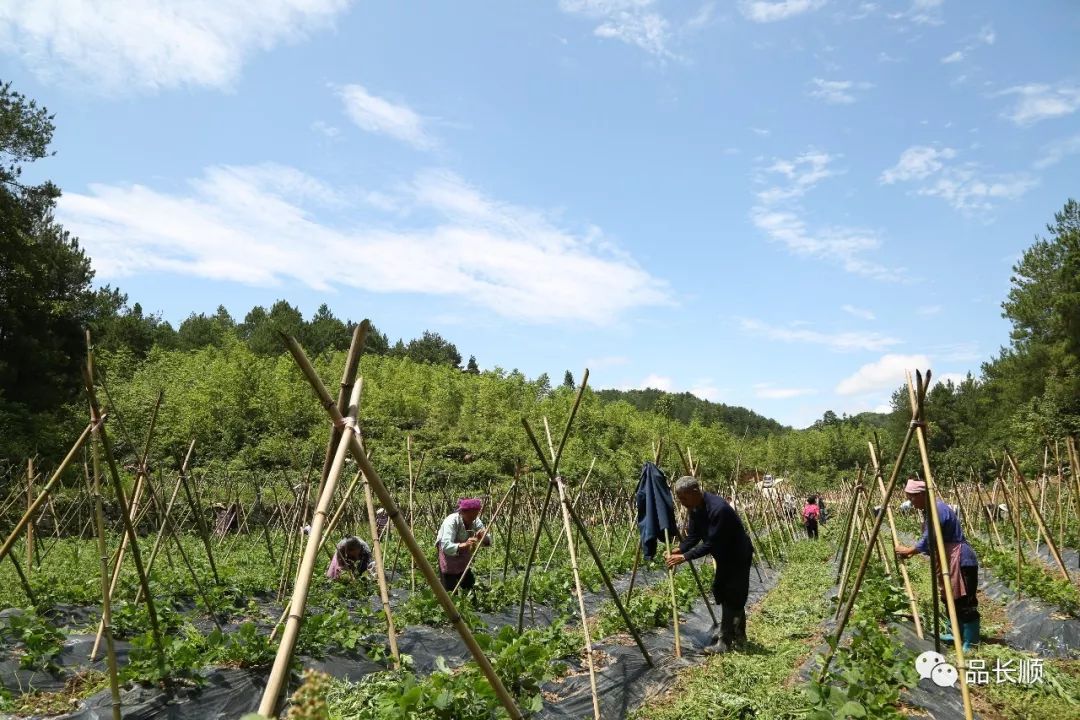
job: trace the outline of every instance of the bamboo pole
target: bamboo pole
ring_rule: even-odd
[[[152,639],[155,647],[158,670],[161,675],[165,675],[164,649],[155,604],[149,589],[148,578],[145,572],[135,530],[132,524],[123,487],[113,454],[111,442],[104,426],[103,419],[94,388],[94,353],[89,330],[86,334],[87,348],[87,364],[83,369],[84,385],[91,414],[91,423],[98,426],[96,430],[97,436],[104,454],[120,515],[123,522],[125,534],[129,541],[138,579],[145,595],[145,601],[150,622]]]
[[[1072,581],[1052,536],[1046,527],[1042,514],[1036,504],[1029,488],[1023,475],[1011,454],[1006,450],[1005,455],[1012,468],[1017,481],[1029,503],[1031,509],[1035,515],[1040,531],[1047,540],[1047,544],[1065,580],[1071,583]]]
[[[830,664],[850,616],[872,552],[868,546],[863,554],[860,563],[853,588],[844,611],[840,614],[834,634],[834,641],[825,655],[820,673],[821,680],[825,679]],[[886,488],[885,499],[885,505],[890,500],[898,479],[903,462],[915,432],[916,424],[919,420],[916,414],[916,408],[913,402],[912,409],[912,420],[906,432],[896,461],[890,474],[890,480]],[[880,532],[883,516],[877,516],[871,532],[871,536],[875,536]],[[849,517],[854,518],[854,506]],[[856,490],[856,501],[858,494],[858,484]]]
[[[512,486],[513,492],[511,498],[511,502],[508,527],[506,536],[505,551],[502,573],[502,581],[506,581],[511,555],[511,550],[513,539],[513,535],[514,523],[516,516],[518,493],[518,484],[520,472],[520,465],[516,465],[515,470],[515,477]]]
[[[109,555],[107,547],[100,479],[100,462],[96,443],[92,443],[93,467],[93,480],[94,514],[98,553],[100,560],[100,581],[102,597],[102,624],[105,640],[106,654],[113,720],[121,720],[121,700],[119,685],[117,660],[111,627],[111,597],[109,577]]]
[[[34,522],[31,520],[26,529],[26,541],[27,549],[26,572],[30,573],[32,569],[35,543]],[[27,492],[26,496],[27,504],[27,512],[30,513],[34,503],[34,471],[33,458],[27,459]]]
[[[452,623],[461,636],[480,669],[512,720],[523,720],[523,716],[457,610],[452,599],[443,587],[422,548],[418,545],[397,505],[368,459],[358,438],[351,432],[343,433],[343,440],[349,443],[349,449],[396,528],[400,537],[416,560],[416,564]],[[288,336],[283,336],[289,350],[325,409],[335,424],[343,424],[345,420],[332,401],[321,380],[295,339]],[[258,712],[266,717],[271,717],[276,709],[276,692],[269,703],[265,702]]]
[[[931,516],[941,580],[950,622],[953,629],[953,642],[957,668],[966,668],[961,635],[949,572],[949,562],[940,530],[941,522],[937,506],[937,492],[930,465],[926,438],[924,408],[925,397],[930,385],[931,372],[928,368],[924,384],[917,369],[914,375],[920,389],[917,395],[909,380],[909,395],[914,400],[913,405],[917,410],[915,431],[927,489],[927,499]],[[959,673],[961,694],[963,702],[965,718],[969,720],[973,719],[973,709],[965,672]]]
[[[875,477],[886,513],[891,539],[894,545],[899,544],[899,540],[894,520],[888,500],[874,442],[868,442],[870,455]],[[913,588],[906,567],[905,563],[898,563],[898,568],[911,609],[916,633],[919,638],[923,638],[920,616]]]
[[[579,486],[572,502],[575,508],[583,495],[586,486],[591,476],[597,458],[594,456],[587,474],[581,485]],[[544,566],[544,571],[547,571],[558,549],[565,534],[565,529],[562,529],[556,539],[549,557]],[[551,456],[554,457],[554,451]]]
[[[583,591],[571,527],[570,512],[570,505],[567,499],[564,485],[561,478],[556,477],[554,483],[556,484],[562,509],[563,524],[566,535],[571,567],[574,579],[580,615],[583,631],[584,643],[592,697],[593,713],[595,720],[601,719],[592,648],[588,618],[584,602]]]
[[[554,485],[549,481],[544,501],[538,517],[537,528],[526,564],[522,585],[517,628],[519,633],[523,630],[525,606],[527,602],[532,566],[535,561],[542,531],[546,529],[545,520],[553,491]],[[557,452],[552,453],[552,462],[549,466],[542,451],[538,449],[538,455],[548,472],[550,480],[558,470],[558,463],[572,423],[577,413],[583,394],[588,382],[589,372],[586,367],[581,384],[576,394],[567,422],[560,446]],[[531,429],[523,417],[521,421],[530,435]],[[534,438],[534,447],[539,447]]]
[[[674,653],[676,658],[681,658],[680,622],[674,584],[674,568],[668,566],[667,570],[672,608],[674,636]],[[669,533],[665,527],[665,544],[670,552],[670,542]]]
[[[378,531],[371,489],[366,481],[364,487],[364,494],[368,520],[369,530],[372,536],[372,545],[380,594],[380,598],[387,623],[388,640],[394,663],[394,669],[400,669],[400,659],[393,616],[389,600],[389,594],[384,569],[381,542]]]
[[[0,548],[0,562],[9,553],[20,535],[32,518],[33,514],[46,500],[53,489],[76,456],[79,450],[89,438],[94,427],[94,423],[90,422],[85,428],[44,487],[41,490],[38,496],[12,530],[3,544]],[[104,421],[104,414],[101,421]]]

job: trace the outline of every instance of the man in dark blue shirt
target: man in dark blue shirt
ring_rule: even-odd
[[[716,602],[722,609],[721,629],[720,636],[715,643],[704,650],[708,653],[724,652],[746,644],[745,607],[749,590],[749,576],[753,550],[752,544],[736,511],[721,497],[702,490],[697,479],[685,475],[675,483],[675,493],[679,502],[690,511],[687,531],[677,551],[667,556],[668,567],[675,567],[684,562],[711,554],[717,564],[712,589]]]

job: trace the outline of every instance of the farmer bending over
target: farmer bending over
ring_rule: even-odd
[[[457,511],[449,515],[443,520],[438,533],[436,543],[438,550],[440,574],[443,587],[450,592],[459,587],[467,591],[474,587],[475,578],[469,564],[474,552],[479,544],[491,545],[491,540],[479,518],[482,507],[482,500],[474,498],[460,499]]]
[[[372,563],[372,556],[368,543],[354,536],[347,536],[338,543],[332,560],[326,574],[329,579],[334,580],[349,578],[356,578],[369,569]]]
[[[980,620],[977,597],[978,579],[978,563],[976,553],[965,540],[957,514],[943,501],[938,498],[936,505],[940,523],[940,532],[948,561],[949,574],[964,651],[979,642]],[[928,509],[926,483],[916,478],[910,478],[905,487],[905,493],[914,507],[924,512],[923,535],[913,548],[898,543],[894,548],[898,558],[907,559],[918,553],[929,554],[937,550],[930,545],[929,527],[932,516]],[[946,633],[941,636],[942,640],[953,641],[953,634]],[[939,584],[943,603],[945,596],[939,575]]]
[[[711,554],[717,565],[712,587],[716,603],[722,607],[720,635],[704,651],[710,654],[726,652],[746,644],[746,630],[745,607],[749,590],[749,576],[753,550],[751,542],[736,511],[721,497],[702,490],[697,479],[685,475],[675,483],[675,493],[678,500],[689,512],[687,532],[677,551],[667,556],[667,566],[673,568],[684,562]]]

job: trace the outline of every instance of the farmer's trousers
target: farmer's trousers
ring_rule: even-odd
[[[745,605],[748,598],[751,559],[748,555],[745,561],[718,563],[712,586],[712,590],[716,603],[722,608],[722,616],[720,626],[720,639],[728,644],[734,641],[745,642]]]

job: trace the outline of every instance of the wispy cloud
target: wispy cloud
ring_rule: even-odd
[[[867,320],[875,320],[875,315],[872,311],[854,306],[849,304],[844,304],[841,309],[845,312],[856,317]]]
[[[780,21],[818,9],[825,5],[825,0],[740,0],[739,9],[744,17],[754,22],[764,23]]]
[[[0,10],[0,52],[19,57],[40,80],[52,83],[72,83],[110,96],[190,86],[229,88],[236,82],[245,63],[257,52],[269,50],[281,44],[300,41],[316,31],[331,27],[334,20],[350,6],[352,0],[262,0],[258,2],[176,2],[172,0],[142,0],[134,3],[117,0],[36,0],[4,3]]]
[[[974,163],[952,164],[958,153],[951,148],[939,148],[928,146],[912,146],[902,152],[896,165],[883,171],[878,180],[883,184],[918,181],[917,194],[942,198],[957,210],[966,211],[991,210],[998,201],[1017,199],[1037,184],[1037,180],[1027,173],[987,173]]]
[[[340,136],[340,129],[325,122],[320,120],[312,122],[311,129],[329,139],[334,139]]]
[[[942,58],[941,61],[943,64],[947,64],[959,62],[965,58],[965,54],[962,50],[958,50]]]
[[[840,382],[835,389],[836,394],[844,396],[861,395],[891,391],[905,384],[906,380],[905,371],[924,370],[930,366],[930,360],[928,356],[920,354],[905,355],[901,354],[886,354],[876,361],[863,365],[854,373]]]
[[[1027,126],[1041,121],[1070,115],[1080,109],[1080,86],[1061,83],[1054,86],[1036,83],[1011,87],[998,93],[999,96],[1015,96],[1016,100],[1013,106],[1002,115],[1018,126]]]
[[[1059,163],[1067,157],[1076,154],[1080,154],[1080,134],[1048,144],[1044,147],[1039,158],[1034,164],[1035,169],[1045,169]]]
[[[960,62],[982,45],[993,45],[996,40],[996,34],[991,25],[985,25],[972,37],[959,49],[941,59],[941,62],[947,64]]]
[[[801,327],[779,326],[771,325],[757,319],[743,318],[740,322],[741,327],[745,330],[759,336],[778,341],[822,345],[836,352],[869,351],[882,351],[902,342],[898,339],[878,332],[850,331],[827,333]]]
[[[887,16],[891,19],[918,25],[940,25],[944,23],[941,8],[945,0],[912,0],[911,5],[904,11],[891,13]]]
[[[956,150],[947,147],[940,149],[928,146],[912,146],[902,152],[896,165],[884,171],[879,179],[882,184],[891,184],[900,181],[920,180],[940,171],[945,165],[945,161],[955,158]]]
[[[821,259],[835,263],[848,272],[882,280],[898,281],[906,279],[906,273],[902,268],[891,269],[869,258],[869,254],[881,247],[881,240],[874,231],[862,228],[843,226],[829,226],[812,230],[802,218],[802,210],[797,201],[823,180],[839,172],[831,168],[834,158],[827,153],[812,149],[791,160],[777,160],[758,173],[757,182],[766,183],[778,175],[783,180],[756,193],[757,202],[751,209],[751,221],[773,241],[782,245],[796,255]]]
[[[667,376],[663,376],[656,374],[651,374],[642,380],[639,386],[640,389],[647,389],[651,388],[667,392],[671,392],[674,386],[673,379]]]
[[[344,105],[345,112],[355,125],[365,131],[377,134],[384,134],[409,144],[418,149],[429,149],[435,146],[435,141],[425,129],[423,118],[404,103],[398,103],[373,95],[364,87],[358,84],[349,84],[338,89],[338,94]]]
[[[670,304],[667,287],[619,250],[594,226],[577,233],[558,226],[543,212],[493,199],[449,170],[420,171],[407,186],[387,193],[408,217],[362,205],[364,192],[337,188],[292,168],[276,165],[210,167],[183,192],[164,192],[140,185],[91,185],[88,193],[64,193],[59,213],[66,227],[81,235],[101,278],[112,279],[139,273],[168,273],[262,286],[296,282],[318,290],[356,289],[384,293],[412,293],[455,298],[516,320],[541,323],[572,320],[595,325],[609,324],[636,307]]]
[[[569,14],[580,15],[599,22],[592,32],[598,37],[616,39],[630,45],[635,46],[660,59],[671,59],[676,57],[669,47],[672,39],[671,23],[655,9],[654,0],[559,0],[560,10]]]
[[[816,394],[817,390],[810,388],[792,388],[778,387],[773,383],[758,383],[753,385],[754,393],[756,397],[764,399],[787,399],[809,395]]]
[[[831,104],[853,104],[856,100],[855,91],[873,88],[873,83],[847,80],[828,80],[820,78],[813,78],[808,84],[808,92],[809,96]]]

